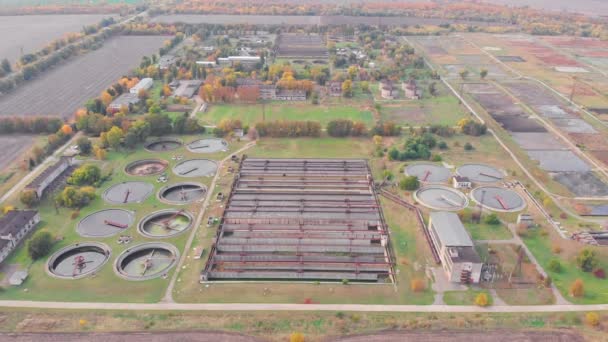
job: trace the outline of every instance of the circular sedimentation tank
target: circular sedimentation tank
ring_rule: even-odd
[[[105,244],[94,242],[86,242],[71,245],[63,248],[53,254],[47,261],[47,272],[51,275],[59,278],[70,279],[78,279],[94,273],[100,269],[109,259],[111,254],[110,248]]]
[[[158,159],[142,159],[144,160],[139,160],[129,163],[125,168],[126,173],[130,175],[137,176],[147,176],[156,175],[161,173],[168,167],[168,162],[164,160]]]
[[[179,139],[173,138],[162,138],[162,139],[150,142],[147,143],[144,147],[147,151],[154,152],[162,152],[175,150],[182,146],[183,142]]]
[[[165,274],[177,263],[179,253],[176,247],[170,244],[164,243],[153,242],[140,244],[126,250],[118,256],[115,262],[114,267],[115,273],[124,279],[138,281],[156,278]]]
[[[173,168],[173,172],[177,175],[183,177],[209,177],[214,175],[217,171],[218,166],[216,162],[212,160],[204,159],[193,159],[189,160],[186,160],[179,163]]]
[[[451,175],[450,170],[442,166],[434,164],[428,163],[419,163],[410,165],[405,168],[405,174],[409,176],[416,176],[421,182],[430,183],[443,183],[448,181]]]
[[[152,183],[137,181],[129,181],[116,184],[105,190],[102,196],[105,201],[109,203],[116,204],[140,203],[147,199],[154,191],[154,187]]]
[[[201,139],[193,141],[186,145],[187,149],[192,152],[197,153],[213,153],[223,151],[228,151],[228,143],[224,139],[214,138],[209,138],[207,139]]]
[[[76,229],[79,235],[86,237],[92,237],[96,238],[112,236],[129,228],[134,223],[134,214],[130,211],[119,209],[104,209],[90,214],[82,219],[78,224]]]
[[[463,193],[451,188],[443,186],[428,186],[420,189],[415,192],[414,195],[415,200],[426,207],[436,210],[440,210],[455,211],[460,210],[468,206],[468,199]]]
[[[501,181],[504,177],[504,173],[498,169],[494,167],[484,164],[464,164],[457,169],[456,172],[458,175],[469,178],[472,182],[477,183],[492,183]]]
[[[163,201],[172,204],[187,204],[200,200],[204,199],[207,192],[207,188],[203,185],[198,183],[189,183],[185,182],[183,183],[173,184],[161,188],[158,194],[158,198]]]
[[[172,237],[182,233],[189,229],[192,226],[193,218],[191,214],[183,210],[171,209],[167,209],[165,210],[157,211],[143,218],[138,225],[138,231],[144,236],[152,238],[163,238]]]
[[[475,188],[471,193],[471,198],[477,203],[490,210],[500,212],[515,212],[523,210],[526,205],[525,201],[516,191],[495,186],[486,186]]]

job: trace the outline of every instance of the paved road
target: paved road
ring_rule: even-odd
[[[379,305],[357,304],[275,304],[253,303],[189,303],[155,303],[151,304],[135,303],[107,303],[85,302],[58,302],[3,300],[0,304],[0,308],[68,309],[101,310],[155,311],[275,311],[333,311],[356,312],[408,312],[431,313],[445,312],[456,313],[477,313],[481,312],[496,313],[526,313],[559,312],[608,311],[608,304],[578,305],[546,305],[524,306],[492,306],[488,307],[439,305]]]
[[[447,341],[456,342],[485,341],[489,340],[496,342],[573,342],[585,341],[581,336],[571,331],[508,331],[504,330],[484,331],[457,331],[444,330],[440,331],[389,331],[370,334],[328,338],[324,341],[347,342],[398,342],[411,341],[442,342]],[[0,334],[0,341],[25,342],[74,342],[78,341],[103,342],[116,342],[120,341],[139,342],[159,342],[163,341],[198,342],[249,342],[264,341],[264,339],[230,333],[197,331],[195,332],[146,332],[124,333],[33,333],[15,334]]]

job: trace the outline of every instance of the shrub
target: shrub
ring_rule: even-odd
[[[552,247],[552,251],[554,254],[558,254],[562,252],[562,247],[560,245],[556,244],[555,243]]]
[[[349,280],[347,279],[342,279],[342,284],[344,285],[348,285],[349,284]]]
[[[559,260],[554,259],[550,261],[548,266],[549,270],[556,273],[560,273],[562,270],[562,266]]]
[[[464,149],[464,150],[469,151],[473,150],[474,148],[472,144],[468,142],[466,144],[465,142]]]
[[[412,191],[417,189],[420,185],[420,183],[417,177],[418,176],[405,176],[399,183],[399,188],[403,190]]]
[[[484,220],[485,223],[491,225],[499,225],[500,223],[500,221],[497,215],[495,214],[490,214],[486,216]]]
[[[576,259],[577,265],[585,272],[590,272],[596,267],[598,262],[594,251],[588,248],[584,248],[579,254]]]
[[[488,297],[486,293],[479,293],[475,298],[474,303],[475,301],[475,305],[482,307],[488,306],[489,304],[489,302]]]
[[[431,160],[434,162],[438,162],[442,161],[442,159],[441,155],[435,154],[432,158]]]
[[[582,280],[580,279],[576,279],[572,284],[570,287],[570,295],[574,297],[580,297],[584,296],[584,284]]]
[[[426,283],[424,279],[419,278],[415,278],[410,281],[410,287],[413,292],[421,292],[425,290],[426,288]]]
[[[305,338],[303,334],[299,332],[294,332],[290,334],[289,341],[292,342],[305,342]]]
[[[448,146],[446,142],[444,141],[440,141],[437,146],[438,146],[439,149],[444,150],[448,149]]]
[[[593,273],[595,277],[601,279],[605,279],[606,277],[606,275],[604,269],[600,268],[599,268],[595,270],[594,269]]]
[[[585,323],[589,325],[590,326],[594,327],[598,326],[600,322],[600,318],[598,313],[594,312],[589,312],[585,314]]]
[[[32,260],[36,260],[41,258],[47,255],[50,251],[52,247],[53,243],[53,238],[50,232],[44,231],[38,231],[28,242],[28,254]]]
[[[566,213],[562,213],[558,216],[562,219],[567,219],[568,217]]]

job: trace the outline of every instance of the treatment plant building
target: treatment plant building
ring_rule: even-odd
[[[477,283],[480,281],[482,266],[481,259],[476,251],[472,240],[459,218],[457,214],[450,212],[431,212],[429,222],[429,229],[432,242],[438,253],[444,270],[450,282]]]

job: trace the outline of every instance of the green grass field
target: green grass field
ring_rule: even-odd
[[[440,96],[439,97],[409,101],[401,101],[393,103],[382,104],[380,112],[382,120],[387,121],[392,121],[404,125],[418,126],[423,125],[440,124],[444,125],[455,126],[459,120],[466,117],[465,112],[454,96]]]
[[[473,240],[507,240],[512,238],[512,235],[509,231],[505,226],[501,224],[497,225],[490,225],[483,223],[478,224],[470,223],[464,223],[465,227],[471,235]]]
[[[265,105],[265,115],[262,104],[248,105],[225,105],[223,104],[211,105],[206,113],[198,113],[198,116],[205,125],[217,125],[223,118],[238,119],[245,125],[252,125],[263,120],[270,121],[282,120],[319,121],[323,127],[330,121],[336,119],[350,119],[354,121],[362,121],[370,128],[373,124],[373,116],[371,112],[347,105],[339,106],[331,106],[313,105],[306,103],[290,103],[275,102]]]
[[[444,302],[448,305],[474,305],[475,297],[481,293],[485,293],[488,297],[489,305],[491,305],[493,301],[492,297],[487,290],[476,290],[470,289],[466,291],[449,291],[445,292],[443,298]]]

